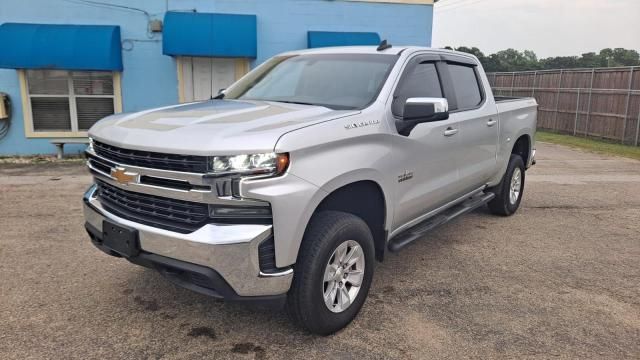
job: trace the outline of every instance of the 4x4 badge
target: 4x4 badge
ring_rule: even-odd
[[[413,172],[411,172],[405,171],[404,173],[398,176],[398,181],[399,183],[405,181],[409,180],[413,178]]]

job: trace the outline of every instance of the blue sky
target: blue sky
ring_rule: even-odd
[[[613,48],[618,47],[632,48],[640,51],[640,0],[442,0],[435,5],[433,43],[433,47],[456,46],[477,46],[486,54],[509,48],[534,50],[539,57],[576,55],[609,47]]]

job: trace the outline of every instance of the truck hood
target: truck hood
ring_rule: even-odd
[[[213,100],[202,102],[171,106],[132,113],[112,115],[96,123],[89,131],[89,136],[99,141],[124,148],[165,153],[204,155],[229,155],[245,153],[272,151],[277,141],[283,134],[302,127],[357,114],[358,110],[333,110],[322,106],[300,105],[275,102],[228,100]]]

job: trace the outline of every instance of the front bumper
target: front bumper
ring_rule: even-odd
[[[272,225],[226,224],[208,224],[194,232],[186,234],[178,233],[152,227],[130,221],[116,216],[106,211],[95,196],[95,185],[85,193],[83,200],[86,225],[95,246],[106,252],[114,254],[101,244],[102,226],[105,219],[137,230],[141,252],[139,256],[127,260],[137,264],[158,269],[168,278],[177,284],[211,296],[233,300],[242,300],[261,297],[278,297],[284,295],[289,290],[293,276],[293,269],[275,273],[264,274],[260,272],[258,257],[258,245],[273,234]],[[203,278],[208,278],[209,287],[198,286],[191,278]],[[195,272],[194,276],[182,276],[190,272]]]

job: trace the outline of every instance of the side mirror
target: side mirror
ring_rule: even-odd
[[[405,103],[403,115],[403,120],[427,122],[445,120],[449,118],[448,107],[448,101],[443,98],[408,98]]]
[[[402,120],[396,121],[396,126],[399,133],[404,136],[408,136],[415,126],[421,123],[445,120],[449,118],[448,101],[444,98],[408,98],[405,103]]]

